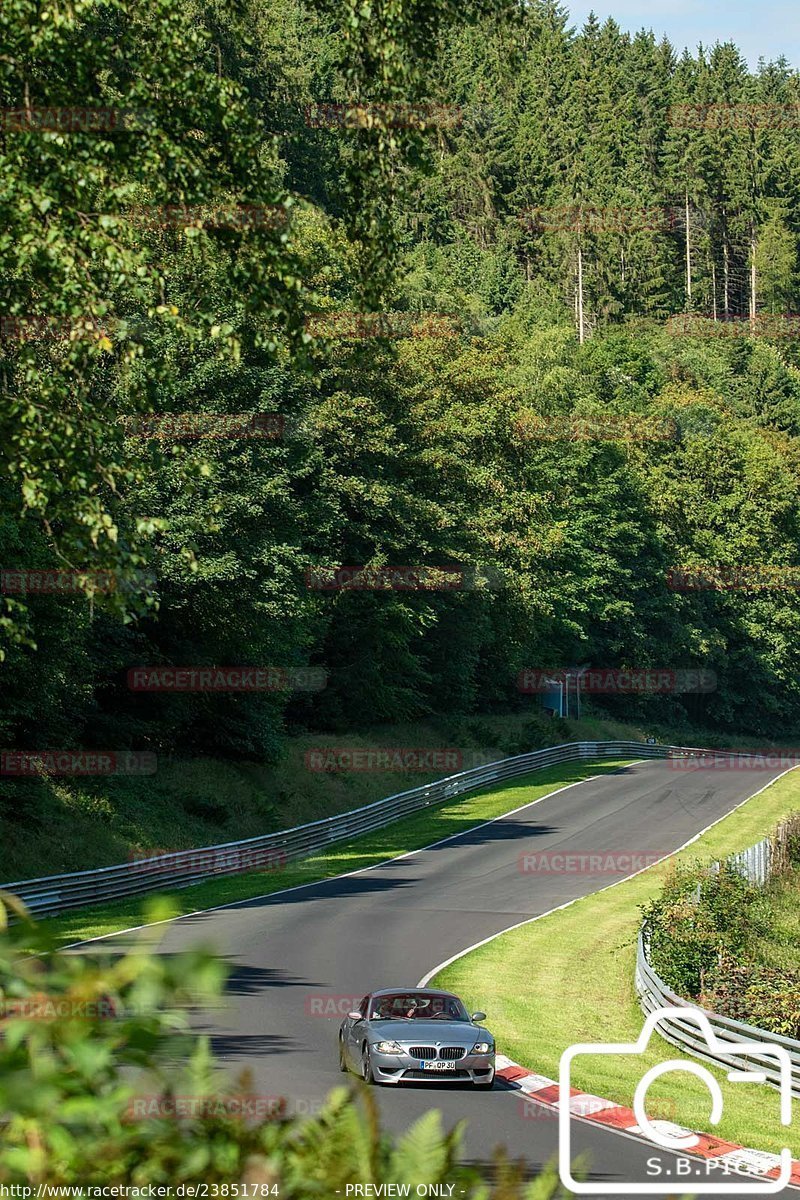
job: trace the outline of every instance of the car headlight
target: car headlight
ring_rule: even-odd
[[[494,1048],[493,1043],[486,1041],[476,1042],[471,1052],[472,1054],[484,1054],[492,1052]]]
[[[395,1041],[382,1041],[375,1044],[375,1050],[380,1053],[393,1054],[399,1054],[403,1053],[402,1049]]]

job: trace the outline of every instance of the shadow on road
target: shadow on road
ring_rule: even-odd
[[[228,910],[255,909],[276,905],[302,904],[323,898],[328,900],[380,893],[394,889],[412,887],[418,883],[418,877],[411,875],[389,878],[389,874],[408,870],[414,859],[410,857],[388,859],[357,874],[346,875],[292,886],[289,890],[244,900],[223,906]],[[440,850],[450,851],[458,845],[474,847],[539,837],[559,833],[559,826],[501,819],[483,827],[473,827],[472,822],[465,820],[466,829],[441,844],[423,848],[418,853],[435,853]],[[177,923],[198,922],[215,918],[220,909],[209,910],[179,918]]]
[[[254,995],[266,989],[291,987],[316,988],[324,986],[320,981],[294,975],[280,968],[266,968],[245,964],[234,966],[228,978],[225,989],[226,994],[235,996]]]
[[[213,1034],[210,1039],[212,1052],[215,1058],[222,1059],[230,1057],[251,1058],[255,1056],[266,1056],[275,1054],[294,1053],[310,1049],[295,1039],[281,1035],[264,1033],[250,1034]],[[201,1029],[194,1031],[202,1033]]]

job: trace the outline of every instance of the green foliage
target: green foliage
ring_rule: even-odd
[[[409,0],[312,0],[313,6],[332,18],[334,34],[332,63],[340,88],[335,98],[346,112],[341,158],[342,168],[336,193],[349,235],[355,244],[358,266],[356,296],[373,310],[385,304],[392,291],[401,242],[398,226],[398,213],[413,200],[413,179],[407,168],[427,166],[431,132],[436,132],[437,120],[430,110],[420,106],[420,115],[407,115],[410,108],[442,100],[441,85],[431,92],[432,70],[439,44],[453,24],[465,25],[481,15],[492,14],[490,19],[503,25],[519,11],[519,0],[503,0],[499,5],[491,0]],[[358,105],[365,106],[366,116],[360,117]],[[319,96],[323,104],[333,97]]]
[[[175,0],[46,2],[13,0],[0,13],[0,108],[28,115],[19,128],[6,127],[0,148],[3,189],[0,199],[0,313],[3,319],[0,362],[3,395],[2,452],[18,497],[12,509],[37,518],[60,565],[84,571],[106,567],[133,581],[153,535],[164,526],[160,516],[125,508],[125,498],[145,477],[140,457],[125,442],[120,414],[161,408],[168,383],[181,368],[174,355],[195,346],[221,360],[238,361],[247,337],[255,344],[274,345],[267,323],[296,329],[298,280],[282,223],[262,222],[244,230],[200,216],[217,206],[288,205],[276,172],[264,158],[265,142],[242,90],[215,70],[211,40],[202,25],[187,23]],[[234,303],[240,313],[258,317],[261,328],[246,332],[219,313]],[[167,206],[187,206],[191,214],[183,227],[158,229]],[[204,288],[201,279],[212,262],[225,282],[225,300]],[[6,617],[18,626],[24,621],[25,603],[13,602]],[[134,609],[152,607],[155,599],[134,586]],[[114,608],[127,612],[127,594],[120,585],[113,593]],[[99,122],[99,129],[80,128],[87,114]],[[140,230],[136,210],[152,216]],[[31,558],[19,564],[29,568],[44,565]],[[96,592],[90,577],[84,588],[91,598]],[[175,272],[183,274],[184,287],[175,288]]]
[[[642,909],[650,939],[650,960],[655,970],[673,990],[688,998],[698,996],[704,988],[705,975],[725,957],[741,960],[746,955],[752,939],[765,931],[768,918],[762,892],[756,885],[750,884],[732,864],[724,863],[718,869],[696,862],[672,867],[661,893]]]
[[[673,866],[660,894],[642,908],[649,939],[649,958],[655,970],[673,990],[716,1013],[783,1036],[797,1038],[800,1033],[800,972],[797,967],[797,815],[783,821],[771,839],[775,873],[765,888],[749,883],[733,863],[723,863],[718,869],[697,862]]]
[[[676,723],[770,736],[800,729],[800,605],[795,587],[677,594],[666,583],[670,567],[797,567],[800,538],[798,354],[792,342],[672,337],[661,326],[671,313],[747,314],[754,267],[758,306],[776,314],[796,303],[800,230],[798,127],[683,128],[669,116],[675,104],[797,105],[800,84],[783,62],[750,73],[731,44],[677,58],[669,44],[592,19],[576,34],[559,4],[432,0],[5,0],[0,13],[0,372],[3,479],[0,489],[0,566],[78,572],[78,594],[3,596],[2,735],[7,747],[114,746],[276,763],[291,728],[340,730],[445,712],[457,719],[530,707],[515,685],[519,670],[572,664],[714,670],[718,686],[710,695],[609,698],[608,711],[652,728]],[[3,1024],[0,1088],[24,1087],[28,1106],[3,1127],[0,1166],[9,1178],[77,1178],[79,1156],[103,1177],[282,1178],[289,1195],[310,1196],[368,1170],[372,1180],[406,1178],[413,1156],[454,1171],[457,1143],[427,1117],[394,1149],[342,1094],[303,1131],[280,1119],[252,1131],[224,1119],[195,1127],[132,1124],[121,1119],[129,1082],[116,1067],[152,1069],[156,1090],[187,1085],[161,1073],[170,1039],[187,1035],[176,1005],[222,985],[209,959],[157,966],[146,957],[84,965],[23,940],[24,920],[5,936],[0,958],[1,987],[17,1000],[41,987],[93,1001],[111,995],[118,1019]],[[651,913],[655,953],[679,990],[735,990],[720,973],[765,929],[762,903],[732,871],[677,876]],[[326,668],[329,684],[321,693],[141,696],[127,688],[127,670],[140,664],[225,664]],[[305,583],[309,567],[459,566],[468,585],[456,591],[317,592]],[[453,317],[451,336],[436,336],[423,318],[413,338],[312,338],[304,316],[364,310]],[[202,421],[271,412],[287,420],[285,438],[137,437],[136,417],[161,414]],[[675,439],[532,435],[540,425],[603,420],[674,423]],[[36,832],[38,785],[0,782],[2,817]],[[121,112],[99,129],[35,127],[43,110]],[[560,729],[534,716],[509,753],[547,740]],[[517,1196],[521,1186],[513,1168],[500,1163],[493,1195]],[[210,1064],[201,1046],[187,1066],[191,1086],[207,1086]],[[316,128],[308,109],[337,103],[342,123]],[[114,812],[94,785],[84,802],[99,823]],[[218,215],[267,207],[275,219],[238,224]],[[223,823],[229,804],[202,796],[200,814]],[[556,229],[530,220],[531,208],[570,214]],[[406,117],[416,105],[441,104],[452,119]],[[95,570],[111,570],[118,586],[107,595],[92,580]],[[529,1194],[552,1194],[546,1175]]]
[[[718,964],[708,972],[699,1000],[706,1009],[760,1029],[797,1040],[800,1035],[800,970],[782,969],[748,961],[743,963],[723,954]]]
[[[776,841],[783,847],[790,867],[800,866],[800,813],[793,813],[782,822],[779,828],[778,836],[773,839],[772,852],[776,853],[777,848],[775,844]]]
[[[520,669],[577,665],[713,670],[718,687],[707,695],[611,697],[602,702],[613,718],[772,736],[800,728],[800,606],[796,587],[675,594],[666,583],[670,568],[697,565],[798,568],[800,386],[792,343],[668,336],[662,319],[688,307],[684,259],[689,235],[694,311],[746,312],[754,229],[760,302],[778,311],[792,301],[798,268],[797,131],[683,129],[670,122],[671,104],[792,103],[798,83],[780,64],[751,77],[732,46],[677,60],[668,45],[594,21],[573,35],[558,5],[407,0],[336,4],[323,0],[249,0],[234,9],[219,0],[83,0],[70,4],[9,0],[0,16],[0,107],[107,107],[141,114],[128,129],[56,131],[3,128],[0,140],[0,318],[51,317],[70,337],[0,338],[4,479],[0,493],[0,566],[117,572],[114,592],[98,592],[85,573],[79,595],[4,595],[1,730],[8,746],[115,746],[273,762],[285,751],[287,729],[347,729],[447,712],[470,714],[532,708],[515,683]],[[126,671],[141,664],[325,667],[329,685],[317,693],[131,695]],[[468,586],[457,591],[318,592],[305,584],[308,568],[345,565],[463,567]],[[453,333],[436,337],[423,319],[412,338],[312,338],[302,323],[311,312],[351,313],[362,309],[451,316]],[[287,420],[284,438],[136,437],[129,423],[147,413],[201,420],[272,412]],[[604,421],[673,425],[675,438],[534,436],[536,424]],[[233,228],[201,215],[243,205],[274,205],[286,220]],[[665,222],[605,229],[597,216],[665,213]],[[176,203],[192,214],[182,222],[130,220],[133,208],[158,214]],[[583,264],[585,343],[575,337],[577,251]],[[534,207],[573,215],[558,229],[540,228],[525,215]],[[441,104],[452,120],[408,119],[413,104]],[[317,128],[307,112],[338,103],[343,122]],[[15,809],[15,782],[5,782],[4,809]]]

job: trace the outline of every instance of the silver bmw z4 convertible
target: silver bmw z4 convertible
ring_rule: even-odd
[[[356,1071],[368,1083],[390,1084],[424,1081],[449,1082],[471,1082],[475,1087],[491,1089],[495,1078],[495,1044],[492,1035],[477,1022],[485,1020],[486,1013],[476,1012],[470,1015],[461,1000],[453,994],[429,989],[386,989],[365,995],[357,1010],[348,1013],[339,1030],[339,1063],[341,1072]]]

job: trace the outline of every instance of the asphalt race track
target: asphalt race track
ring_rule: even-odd
[[[287,1097],[289,1111],[316,1111],[329,1090],[343,1081],[337,1067],[338,1012],[374,988],[414,985],[438,964],[484,938],[614,881],[606,875],[520,873],[517,864],[521,852],[665,854],[677,848],[781,773],[777,770],[676,770],[664,761],[650,761],[584,782],[451,840],[362,872],[178,920],[168,926],[162,949],[170,953],[197,943],[214,946],[232,965],[228,1007],[198,1027],[212,1034],[215,1053],[232,1070],[251,1068],[255,1093]],[[549,1112],[502,1087],[486,1094],[453,1084],[374,1089],[387,1127],[400,1131],[432,1105],[441,1109],[448,1126],[463,1118],[468,1122],[466,1145],[469,1159],[485,1160],[498,1142],[529,1164],[532,1173],[557,1154],[557,1123]],[[577,1120],[573,1122],[573,1146],[589,1157],[591,1179],[607,1184],[607,1197],[618,1197],[617,1183],[647,1179],[645,1164],[654,1149],[633,1138]],[[749,1184],[745,1183],[729,1196],[747,1196]]]

